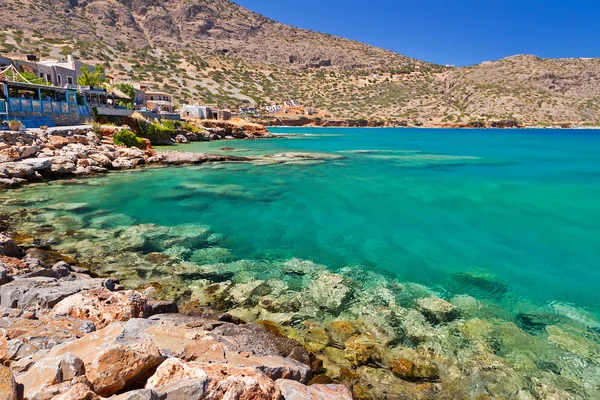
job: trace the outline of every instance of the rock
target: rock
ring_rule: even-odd
[[[237,325],[220,321],[203,319],[176,314],[167,314],[152,317],[151,322],[159,322],[146,328],[146,333],[151,336],[163,355],[180,358],[185,361],[193,361],[205,363],[216,362],[252,368],[263,373],[271,379],[287,378],[307,382],[311,378],[310,360],[307,353],[298,342],[269,333],[261,326],[249,324],[245,325]],[[297,361],[297,359],[305,359],[304,363]]]
[[[10,369],[4,366],[0,365],[0,400],[17,400],[17,385],[12,372]]]
[[[88,158],[96,162],[101,166],[105,168],[112,167],[112,161],[110,158],[103,154],[90,154]]]
[[[18,162],[9,162],[7,163],[3,163],[2,166],[6,172],[9,177],[16,178],[26,178],[35,174],[35,169],[30,165],[24,163]]]
[[[128,291],[112,292],[105,288],[98,288],[78,293],[66,298],[55,305],[52,311],[52,315],[71,317],[77,319],[83,319],[92,321],[98,329],[103,328],[113,321],[126,321],[132,318],[142,318],[148,314],[147,298],[138,292],[129,290]]]
[[[14,240],[4,235],[0,234],[0,255],[17,258],[22,258],[25,254],[25,250],[24,250],[16,244]]]
[[[166,398],[170,400],[201,399],[207,391],[209,380],[207,373],[198,365],[191,365],[177,358],[169,358],[160,365],[153,376],[147,382],[145,388],[152,389],[157,392],[166,395]]]
[[[177,143],[181,143],[185,144],[189,143],[189,141],[187,137],[181,134],[180,134],[176,136],[175,141]]]
[[[59,149],[69,144],[69,140],[67,138],[60,136],[49,136],[48,139],[48,143],[52,146],[58,149]]]
[[[328,311],[337,314],[348,300],[350,295],[351,289],[344,284],[344,278],[340,275],[329,273],[321,273],[312,280],[310,285],[307,289],[307,294],[312,300],[316,306],[322,310]]]
[[[0,188],[5,189],[12,189],[17,188],[21,186],[21,184],[18,180],[14,179],[0,178]]]
[[[424,357],[417,358],[414,362],[406,358],[399,357],[392,364],[392,372],[400,378],[410,381],[434,381],[440,378],[437,366]]]
[[[373,336],[369,334],[361,334],[359,335],[355,335],[346,341],[345,346],[344,357],[355,367],[376,363],[381,359],[381,355]]]
[[[7,274],[7,270],[1,260],[0,263],[0,286],[9,282],[9,278]]]
[[[90,332],[95,331],[95,327],[90,321],[80,321],[67,318],[40,315],[33,318],[27,318],[27,311],[7,309],[15,315],[4,315],[0,312],[0,356],[0,364],[9,365],[16,371],[21,370],[14,365],[21,360],[26,359],[35,353],[47,351],[59,344],[77,339]],[[22,363],[27,364],[27,360]]]
[[[111,400],[166,400],[164,397],[153,390],[147,389],[139,389],[141,390],[136,390],[124,393],[120,395],[111,397]]]
[[[210,380],[208,390],[205,399],[209,400],[232,399],[240,399],[265,400],[280,399],[281,394],[273,381],[263,374],[251,368],[247,368],[229,365],[209,364],[203,364],[202,368],[207,373]]]
[[[437,324],[452,321],[457,315],[457,309],[453,304],[436,297],[421,298],[417,302],[417,308],[431,323]]]
[[[102,400],[102,398],[93,392],[91,385],[85,376],[81,376],[69,382],[67,382],[57,385],[51,386],[47,388],[36,397],[42,399],[63,400]]]
[[[93,279],[85,275],[72,274],[76,278],[68,280],[43,277],[18,278],[7,284],[0,286],[0,305],[5,307],[18,308],[52,308],[60,301],[78,292],[102,287],[109,283],[104,279]]]
[[[76,171],[78,169],[77,168],[76,164],[72,162],[68,162],[56,163],[55,158],[51,167],[51,172],[54,174],[59,175],[63,175],[70,174]]]
[[[178,313],[179,311],[176,301],[160,300],[149,300],[147,303],[147,311],[148,315],[167,314],[174,313]]]
[[[134,169],[137,164],[135,163],[131,160],[126,158],[120,157],[119,157],[112,162],[112,168],[117,169]]]
[[[352,400],[353,398],[352,393],[343,385],[336,385],[330,384],[326,385],[318,384],[307,386],[292,380],[280,379],[275,382],[276,386],[280,390],[284,400]]]
[[[26,165],[30,166],[32,167],[34,171],[46,171],[50,169],[52,165],[52,159],[50,158],[30,158],[32,159],[21,160],[20,163]]]
[[[71,353],[66,353],[53,357],[45,357],[37,362],[26,372],[17,376],[16,381],[24,387],[24,398],[34,398],[39,397],[40,392],[44,391],[48,387],[72,380],[74,378],[85,374],[83,361]]]
[[[147,320],[133,319],[126,323],[116,322],[96,332],[90,333],[75,341],[56,346],[38,362],[70,353],[80,358],[84,363],[86,374],[96,393],[102,396],[109,396],[129,387],[140,383],[145,377],[147,373],[159,365],[164,359],[160,354],[158,349],[151,339],[143,330],[149,325]]]

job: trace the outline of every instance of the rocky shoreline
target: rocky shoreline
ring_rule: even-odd
[[[207,227],[190,224],[167,226],[139,223],[125,214],[111,213],[59,196],[61,203],[51,202],[51,191],[65,194],[67,185],[85,191],[105,178],[53,182],[2,193],[0,250],[0,364],[0,377],[7,377],[7,398],[74,399],[84,398],[153,399],[207,398],[364,399],[521,399],[581,400],[600,396],[600,352],[599,327],[581,316],[576,308],[532,309],[511,314],[496,305],[510,295],[508,286],[487,276],[459,274],[453,280],[484,294],[477,299],[467,294],[451,294],[351,265],[334,271],[306,260],[295,259],[272,262],[234,259],[223,236]],[[150,150],[115,148],[115,155],[130,150],[144,155],[145,165],[181,165],[217,161],[263,163],[312,162],[326,155],[293,153],[256,157],[237,157],[176,152],[160,153],[160,163],[147,162],[158,155]],[[62,157],[73,149],[90,150],[88,159],[109,144],[75,132],[51,157]],[[94,144],[79,143],[83,135]],[[42,179],[62,176],[50,173]]]
[[[0,399],[46,399],[65,400],[113,398],[120,399],[352,399],[350,391],[344,385],[324,384],[306,386],[321,365],[298,341],[281,336],[265,325],[247,324],[232,315],[203,310],[179,313],[176,302],[152,300],[139,291],[124,290],[116,278],[99,278],[85,268],[65,262],[70,260],[39,243],[21,247],[11,238],[2,234],[0,238]]]
[[[175,151],[157,152],[152,149],[150,142],[146,139],[144,149],[120,147],[113,144],[112,135],[121,128],[103,128],[101,134],[95,133],[90,126],[46,130],[32,130],[16,132],[8,131],[0,131],[0,189],[14,189],[26,184],[64,178],[97,175],[113,171],[133,170],[140,167],[197,164],[208,162],[275,162],[282,161],[283,157],[277,158],[273,156],[253,157],[232,156],[219,154],[193,153]],[[178,143],[187,143],[191,141],[199,140],[196,133],[189,132],[183,138],[179,138]],[[215,135],[221,139],[230,138],[224,128],[218,128],[222,130],[213,130],[210,135]],[[305,159],[312,155],[289,155],[288,159]],[[275,138],[278,136],[261,134],[258,138]],[[245,139],[256,139],[250,134],[244,136]]]

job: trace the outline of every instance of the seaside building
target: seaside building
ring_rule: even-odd
[[[0,57],[0,68],[12,65],[20,72],[27,72],[35,75],[45,80],[48,85],[52,85],[64,87],[66,85],[77,85],[78,78],[81,76],[81,68],[86,67],[91,71],[95,71],[96,67],[76,60],[70,55],[65,59],[57,60],[52,59],[46,60],[38,60],[37,57],[29,55],[26,60],[16,60],[5,57]]]
[[[299,107],[303,104],[298,100],[288,100],[284,102],[284,106],[287,107],[291,107],[289,108],[295,107]]]
[[[181,118],[186,119],[213,119],[213,111],[211,107],[202,105],[183,105],[180,109],[180,114]]]
[[[276,113],[282,111],[282,106],[280,105],[269,105],[271,106],[266,106],[266,110],[270,113]]]
[[[162,113],[174,113],[174,107],[173,96],[169,93],[158,91],[146,91],[145,94],[146,103],[146,107],[151,111]]]
[[[231,110],[228,109],[218,110],[218,119],[221,120],[229,120],[232,118],[232,114]]]
[[[0,113],[8,119],[16,119],[21,121],[26,128],[36,128],[43,126],[75,125],[90,121],[91,117],[90,112],[85,96],[78,95],[76,90],[53,86],[40,85],[10,80],[9,75],[0,78]],[[13,72],[18,73],[12,65]]]

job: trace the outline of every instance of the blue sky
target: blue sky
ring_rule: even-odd
[[[238,4],[278,21],[292,25],[348,38],[385,48],[416,58],[442,64],[469,65],[517,54],[534,54],[544,57],[600,57],[600,0],[431,0],[369,0],[365,1],[351,0],[233,0]]]

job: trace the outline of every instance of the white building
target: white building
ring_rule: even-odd
[[[180,109],[180,117],[183,119],[191,118],[196,119],[212,119],[214,114],[212,109],[208,106],[192,105],[183,105]]]
[[[282,106],[280,105],[271,105],[266,107],[266,110],[271,113],[276,113],[282,111]]]

